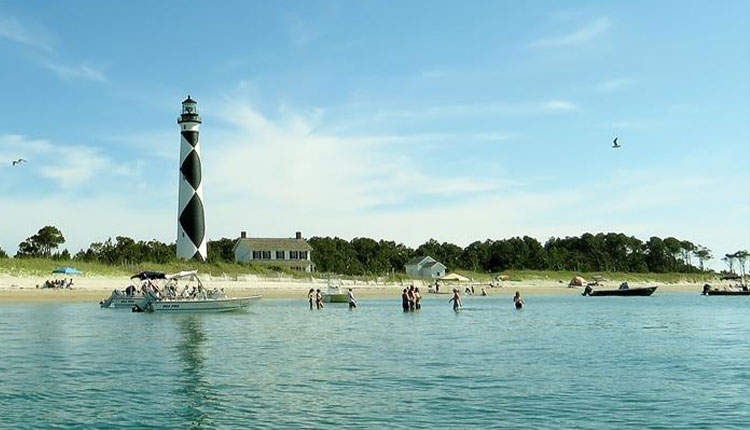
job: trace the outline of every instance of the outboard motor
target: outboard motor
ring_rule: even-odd
[[[708,284],[704,284],[702,292],[702,295],[708,295],[709,291],[711,290],[711,285]]]
[[[585,288],[583,293],[581,294],[584,296],[590,296],[590,295],[593,290],[591,286],[587,285]]]

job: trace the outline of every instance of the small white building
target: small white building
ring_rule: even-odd
[[[442,277],[446,274],[446,266],[429,256],[423,256],[414,258],[407,262],[405,266],[405,271],[408,276],[435,279]]]
[[[248,238],[246,232],[243,231],[234,246],[235,261],[249,263],[280,267],[292,270],[311,272],[315,270],[311,259],[312,247],[302,236],[301,232],[297,232],[294,238]]]

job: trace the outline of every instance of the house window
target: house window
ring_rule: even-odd
[[[275,256],[276,259],[279,260],[283,260],[284,258],[284,251],[276,251]]]
[[[271,258],[271,251],[262,251],[262,259],[266,260],[270,260]]]
[[[306,260],[307,258],[307,251],[299,251],[299,259],[302,260]]]
[[[259,251],[252,251],[252,259],[256,260],[261,258],[261,252]]]
[[[289,259],[295,260],[298,259],[298,251],[290,251],[289,254]]]

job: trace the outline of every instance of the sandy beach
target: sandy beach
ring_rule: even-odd
[[[14,276],[0,273],[0,302],[97,302],[109,296],[113,289],[124,289],[130,282],[127,277],[85,276],[74,277],[74,289],[45,289],[39,288],[47,278],[31,276]],[[311,288],[325,290],[328,282],[324,279],[304,280],[265,278],[250,275],[239,278],[215,277],[201,278],[204,285],[209,289],[222,288],[231,296],[240,296],[260,294],[266,299],[285,299],[298,298],[305,301],[307,292]],[[489,295],[511,295],[518,291],[525,295],[542,295],[557,294],[561,295],[580,294],[582,288],[570,288],[564,283],[555,280],[534,279],[521,281],[505,281],[501,287],[490,288],[486,283],[473,283],[477,295],[484,286]],[[359,298],[377,298],[398,297],[404,287],[410,285],[411,281],[387,283],[367,281],[342,280],[342,286],[346,288],[351,287]],[[658,285],[658,292],[699,292],[703,284],[693,283],[679,283],[669,284],[654,282],[629,282],[631,287]],[[420,288],[424,295],[429,295],[427,283],[423,281],[413,281],[414,285]],[[605,283],[601,288],[616,288],[621,281],[613,280]],[[450,291],[451,285],[443,285],[441,293]],[[472,283],[459,284],[462,290]]]

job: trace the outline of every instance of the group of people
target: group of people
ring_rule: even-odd
[[[157,298],[173,300],[182,299],[199,299],[204,300],[210,298],[217,298],[224,296],[224,290],[216,288],[210,291],[206,289],[200,284],[192,286],[186,283],[181,291],[176,281],[170,282],[161,289],[157,283],[149,279],[141,283],[140,290],[132,284],[125,288],[125,296],[129,297],[133,297],[139,292],[144,296],[150,293]]]
[[[314,305],[316,309],[322,309],[324,306],[324,298],[322,293],[320,289],[313,289],[311,288],[308,292],[308,300],[310,309],[312,310]],[[347,294],[347,299],[348,305],[350,310],[355,308],[359,305],[354,295],[352,288],[349,288]]]
[[[418,287],[410,286],[402,290],[402,308],[404,312],[409,312],[421,309],[421,295]],[[311,288],[308,292],[308,300],[310,309],[321,309],[324,307],[323,300],[323,295],[320,290]],[[456,312],[462,308],[462,301],[458,289],[454,287],[452,291],[453,295],[449,301],[452,305]],[[514,307],[520,310],[525,306],[525,302],[517,290],[513,298]],[[348,288],[348,299],[349,309],[357,308],[357,302],[353,293],[352,288]],[[482,288],[482,296],[487,296],[486,291]]]
[[[421,309],[421,296],[418,288],[411,285],[402,291],[402,307],[404,312],[414,311]]]
[[[68,279],[60,279],[46,280],[41,288],[46,289],[73,289],[74,282],[72,278]],[[37,288],[40,288],[38,285],[37,284]]]

